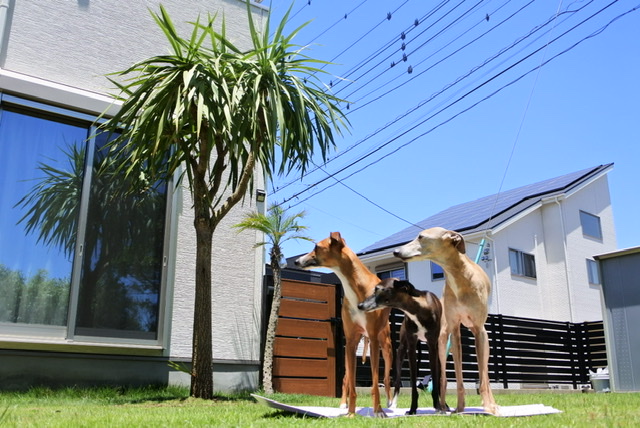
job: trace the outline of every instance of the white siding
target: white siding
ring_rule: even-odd
[[[547,315],[542,300],[541,281],[547,276],[544,261],[543,251],[541,246],[543,233],[542,223],[539,211],[536,210],[515,222],[494,236],[494,252],[497,262],[497,278],[493,288],[498,288],[500,314],[504,315],[546,319]],[[517,250],[535,256],[537,279],[530,278],[511,274],[511,270],[509,262],[509,249]]]
[[[8,2],[9,8],[0,7],[0,23],[5,23],[4,40],[0,40],[0,90],[73,109],[102,113],[111,102],[107,95],[113,91],[113,85],[105,78],[106,74],[123,70],[134,63],[151,56],[166,54],[170,50],[165,37],[151,16],[149,10],[159,11],[158,4],[163,3],[180,33],[188,37],[192,29],[191,23],[200,14],[205,19],[209,13],[225,17],[227,35],[232,42],[240,47],[248,48],[250,43],[245,2],[238,0],[120,0],[104,1],[82,0],[49,0],[45,1],[1,1],[1,6]],[[254,195],[248,195],[247,200],[235,207],[219,226],[214,236],[213,263],[213,356],[216,361],[252,365],[255,370],[243,384],[257,386],[257,369],[259,362],[262,294],[263,250],[253,248],[255,243],[264,240],[254,232],[237,233],[232,227],[247,213],[256,209]],[[165,330],[165,354],[173,358],[190,358],[194,292],[195,238],[192,211],[188,191],[177,192],[174,207],[177,211],[171,243],[173,260],[169,260],[168,299]],[[252,12],[259,26],[267,9],[258,5]],[[225,368],[221,376],[233,386],[233,376],[228,375],[229,369]],[[255,187],[264,189],[264,182],[258,177]],[[7,19],[2,22],[3,11]]]
[[[8,12],[10,29],[9,42],[1,58],[2,68],[78,88],[102,93],[112,91],[113,87],[106,78],[105,74],[120,71],[149,56],[167,54],[169,49],[164,35],[151,16],[149,9],[158,12],[160,2],[164,5],[181,34],[188,36],[192,28],[188,23],[194,21],[199,13],[206,19],[207,13],[225,15],[229,39],[241,46],[248,46],[246,7],[244,2],[237,0],[117,0],[105,1],[83,0],[48,0],[44,1],[15,1]]]
[[[612,209],[608,188],[608,179],[605,175],[567,198],[564,206],[567,232],[568,261],[570,284],[572,295],[574,322],[602,320],[602,317],[599,286],[589,285],[586,263],[587,258],[593,259],[594,255],[613,251],[617,248]],[[593,238],[583,235],[579,214],[580,210],[599,216],[602,229],[602,240]]]
[[[617,248],[607,175],[603,174],[558,197],[545,199],[537,205],[515,216],[494,230],[487,241],[490,245],[489,260],[478,262],[489,276],[492,284],[492,291],[489,302],[489,313],[511,316],[577,322],[601,320],[602,316],[599,287],[588,283],[586,259],[593,259],[594,255],[613,251]],[[431,291],[441,297],[444,281],[431,281],[430,261],[407,263],[408,279],[419,289]],[[511,274],[509,255],[510,248],[534,255],[536,264],[536,279]],[[583,235],[580,220],[581,210],[600,217],[603,239],[599,240]],[[385,265],[395,260],[390,253],[369,255],[367,265],[375,272],[375,266]],[[478,250],[479,234],[475,234],[467,241],[467,255],[474,261]]]

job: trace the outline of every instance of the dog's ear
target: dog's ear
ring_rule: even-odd
[[[331,242],[331,246],[337,246],[338,249],[342,249],[346,244],[344,240],[341,236],[340,232],[331,232],[330,235]]]
[[[387,278],[381,280],[377,287],[386,288],[394,287],[395,285],[395,278]]]
[[[460,253],[465,254],[466,252],[466,248],[464,240],[462,236],[462,235],[457,232],[453,231],[449,231],[448,236],[451,240],[453,245]]]
[[[396,290],[400,291],[409,295],[410,296],[418,297],[420,294],[418,290],[416,289],[414,285],[407,280],[395,280],[393,285]]]

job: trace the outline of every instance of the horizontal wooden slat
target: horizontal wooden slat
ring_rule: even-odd
[[[335,392],[326,380],[320,379],[292,378],[274,378],[273,381],[275,390],[284,393],[292,393],[325,396],[335,396]]]
[[[298,339],[290,338],[283,338],[281,337],[276,339],[274,346],[274,355],[279,356],[297,357],[316,358],[326,358],[330,355],[327,344],[327,341],[319,340]]]
[[[308,283],[283,281],[282,286],[282,296],[291,298],[315,300],[323,302],[333,302],[335,294],[335,286],[331,285],[323,285]]]
[[[329,370],[331,366],[327,359],[308,359],[286,358],[275,358],[274,363],[273,376],[288,377],[309,377],[326,378],[330,375]]]
[[[315,303],[311,302],[296,302],[282,299],[279,313],[281,317],[287,317],[307,319],[324,320],[330,319],[332,316],[331,308],[326,304]]]
[[[280,318],[278,321],[278,325],[276,331],[276,335],[300,338],[314,338],[328,340],[333,334],[331,326],[328,322],[302,320],[298,319],[294,319]]]

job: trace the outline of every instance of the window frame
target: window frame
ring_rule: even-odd
[[[432,261],[430,261],[430,268],[431,280],[432,282],[437,281],[441,281],[445,280],[445,277],[444,270],[441,266],[436,263]]]
[[[380,279],[397,278],[401,280],[407,280],[408,278],[407,271],[405,263],[395,263],[393,264],[383,265],[375,268],[375,273]],[[403,273],[400,275],[395,275],[394,272],[401,272]]]
[[[587,258],[586,261],[587,273],[588,281],[590,285],[601,285],[601,279],[599,266],[598,262],[592,259]]]
[[[583,210],[579,210],[580,222],[583,236],[601,241],[603,240],[602,227],[601,220],[599,216],[595,215]],[[597,229],[596,234],[590,233],[595,231],[593,228]]]
[[[176,222],[176,215],[173,209],[178,195],[172,179],[167,185],[164,211],[162,253],[160,267],[160,281],[159,285],[157,325],[154,339],[127,337],[126,333],[119,336],[89,335],[76,334],[76,321],[81,278],[81,263],[77,262],[82,253],[88,218],[89,194],[93,173],[92,162],[85,162],[78,222],[76,226],[76,240],[74,248],[67,313],[67,324],[62,326],[0,322],[0,342],[10,342],[51,344],[57,346],[61,344],[72,346],[79,345],[85,347],[89,345],[98,346],[99,352],[104,352],[106,346],[115,346],[119,353],[128,347],[135,353],[148,349],[163,349],[167,341],[165,335],[168,312],[169,276],[173,268],[169,266],[170,253],[175,251],[171,242],[172,231]],[[79,125],[87,129],[87,142],[86,159],[92,159],[95,154],[95,137],[98,125],[107,119],[65,108],[35,101],[0,92],[0,114],[5,109],[34,117]]]
[[[509,248],[509,262],[511,275],[532,279],[537,279],[537,271],[535,259],[535,255],[518,250],[513,248]],[[514,259],[515,257],[516,266],[514,266]]]

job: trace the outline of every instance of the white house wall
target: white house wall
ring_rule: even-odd
[[[104,75],[122,70],[136,62],[154,55],[166,54],[170,50],[165,37],[151,16],[149,10],[159,11],[158,4],[163,3],[179,32],[188,37],[193,26],[187,23],[195,20],[199,14],[205,18],[210,13],[225,17],[227,34],[232,42],[241,47],[250,47],[245,2],[238,0],[180,0],[146,1],[118,0],[107,1],[85,0],[50,0],[44,1],[0,0],[0,32],[2,36],[0,58],[0,90],[21,96],[95,114],[103,113],[111,102],[107,95],[114,88]],[[256,209],[255,196],[249,195],[246,202],[235,207],[219,226],[214,234],[213,263],[213,359],[217,378],[214,383],[218,389],[233,389],[256,386],[259,363],[262,293],[263,252],[252,247],[264,238],[253,232],[238,233],[229,226],[239,222],[245,214]],[[191,356],[191,334],[193,321],[195,242],[192,211],[187,191],[182,191],[174,204],[177,214],[171,234],[173,260],[169,260],[168,300],[164,323],[164,356],[187,361]],[[267,9],[257,5],[253,10],[255,20],[260,24]],[[260,179],[255,186],[264,190],[264,183]],[[233,365],[240,367],[240,374],[234,372]]]
[[[168,53],[169,49],[164,35],[151,16],[149,9],[159,13],[159,3],[165,7],[177,28],[186,38],[193,27],[187,22],[193,22],[199,14],[205,19],[208,13],[225,16],[229,38],[240,46],[249,46],[250,39],[247,31],[246,6],[243,0],[113,0],[107,1],[85,0],[48,0],[44,1],[2,0],[1,3],[10,5],[6,27],[10,32],[8,43],[3,51],[0,64],[2,68],[78,88],[103,93],[112,91],[113,87],[104,74],[120,71],[145,58]]]
[[[606,173],[556,198],[548,198],[527,211],[513,217],[506,223],[497,227],[487,240],[489,244],[488,260],[478,262],[491,279],[492,289],[489,304],[489,312],[511,316],[577,322],[602,320],[599,286],[589,284],[586,261],[596,255],[616,250],[616,239],[607,177]],[[430,291],[441,297],[444,280],[431,281],[430,261],[408,262],[406,266],[408,279],[419,289]],[[536,256],[536,279],[511,274],[509,262],[509,248]],[[583,235],[579,214],[581,210],[600,217],[603,239],[599,240]],[[391,250],[384,252],[363,256],[364,263],[375,273],[376,268],[396,261]],[[466,238],[468,256],[474,261],[477,254],[481,232]]]
[[[548,276],[544,259],[544,237],[542,220],[538,209],[515,222],[492,237],[494,241],[494,251],[497,258],[497,271],[496,280],[499,296],[498,306],[501,314],[505,315],[545,319],[551,319],[549,308],[543,304],[543,291],[541,285]],[[537,279],[534,279],[512,275],[509,263],[509,248],[534,255],[536,260]]]
[[[606,174],[584,188],[568,196],[564,205],[565,211],[565,223],[567,232],[568,266],[572,296],[573,322],[602,320],[600,293],[599,285],[589,285],[586,263],[586,259],[593,259],[593,255],[614,251],[617,247],[612,207],[609,193],[608,178]],[[603,238],[600,240],[583,235],[579,215],[580,210],[600,217]]]

